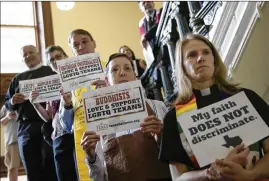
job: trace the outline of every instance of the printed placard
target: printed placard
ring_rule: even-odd
[[[147,113],[145,99],[140,80],[124,83],[113,86],[101,88],[93,91],[84,92],[83,97],[85,119],[87,123],[87,130],[94,131],[100,135],[114,133],[121,131],[139,128],[141,124],[147,116]]]
[[[104,79],[105,76],[99,56],[99,53],[93,53],[89,54],[81,55],[79,56],[70,58],[57,61],[56,60],[57,66],[59,71],[63,89],[64,92],[68,92],[75,89],[88,86],[95,80]]]
[[[269,135],[269,128],[260,116],[251,103],[244,92],[241,92],[237,94],[221,101],[198,110],[189,111],[178,116],[177,120],[181,126],[193,152],[201,168],[213,162],[217,159],[221,159],[227,156],[227,155],[233,148],[243,142],[247,146],[248,146],[256,142]]]
[[[22,93],[27,101],[29,98],[30,93],[35,89],[37,90],[39,94],[37,98],[33,101],[35,103],[51,101],[60,99],[60,91],[61,85],[60,78],[58,74],[56,74],[54,75],[48,76],[40,78],[27,80],[19,81],[19,87],[20,93]]]

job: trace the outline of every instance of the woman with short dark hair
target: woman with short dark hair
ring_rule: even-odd
[[[144,119],[144,123],[142,123],[140,128],[129,130],[101,136],[92,131],[88,131],[84,132],[81,142],[81,146],[86,154],[86,162],[89,167],[91,179],[95,181],[156,181],[171,181],[168,164],[160,162],[158,158],[160,139],[162,128],[162,119],[167,110],[163,102],[154,100],[146,99],[146,106],[149,115]],[[132,62],[127,56],[126,54],[116,53],[110,56],[106,64],[106,81],[108,86],[111,86],[127,82],[135,81],[136,79]]]

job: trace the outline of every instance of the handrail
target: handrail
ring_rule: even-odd
[[[161,36],[161,31],[162,33],[164,29],[168,18],[170,16],[167,16],[169,9],[170,11],[171,3],[169,2],[164,2],[164,5],[161,16],[158,27],[156,33],[156,35],[155,44],[159,45],[160,38]]]

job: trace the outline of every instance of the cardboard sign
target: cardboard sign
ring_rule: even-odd
[[[217,159],[223,159],[233,148],[243,142],[246,147],[256,142],[269,135],[269,129],[265,122],[262,119],[249,100],[244,92],[241,92],[237,94],[221,101],[198,110],[193,110],[185,113],[177,117],[179,123],[183,130],[193,152],[201,168],[213,162]]]
[[[103,79],[105,77],[101,62],[98,53],[90,53],[92,54],[87,54],[62,60],[56,61],[60,75],[60,77],[63,89],[64,92],[68,92],[77,88],[85,87],[89,86],[92,82],[96,80]]]
[[[30,93],[35,89],[37,90],[39,94],[37,98],[34,101],[34,103],[44,102],[56,100],[60,99],[60,92],[61,84],[60,80],[59,75],[55,74],[55,75],[48,76],[40,78],[27,80],[19,81],[19,87],[20,93],[24,94],[26,100],[30,99],[29,98]]]
[[[147,112],[146,107],[144,94],[142,90],[141,80],[136,80],[138,81],[134,81],[103,88],[92,91],[87,92],[83,94],[83,98],[85,119],[87,123],[87,130],[94,131],[99,135],[112,133],[138,128],[140,127],[140,125],[147,116]]]

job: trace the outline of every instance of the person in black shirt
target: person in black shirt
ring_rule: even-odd
[[[23,94],[19,92],[19,81],[38,78],[55,74],[49,66],[43,66],[40,55],[36,47],[32,45],[27,45],[21,48],[22,58],[29,70],[23,72],[16,75],[11,82],[8,90],[6,94],[4,102],[8,110],[18,112],[18,118],[19,122],[18,127],[18,143],[20,155],[24,167],[29,181],[53,180],[57,179],[54,165],[53,160],[52,150],[43,139],[43,136],[41,132],[41,127],[44,123],[32,105],[29,100],[25,100],[25,98]],[[42,106],[46,106],[43,102]]]
[[[269,172],[269,137],[265,138],[254,144],[255,149],[252,147],[244,148],[243,144],[237,146],[222,160],[218,160],[210,165],[200,168],[179,123],[177,121],[176,110],[180,110],[180,107],[190,103],[196,97],[196,106],[199,109],[222,100],[235,94],[244,91],[250,101],[267,125],[269,125],[269,107],[263,99],[258,96],[254,91],[243,88],[239,88],[238,84],[233,84],[227,81],[226,76],[227,71],[216,49],[210,41],[200,35],[189,34],[182,41],[178,41],[176,48],[176,68],[178,84],[178,97],[175,103],[175,108],[171,109],[166,115],[164,119],[164,123],[161,147],[159,158],[162,160],[170,163],[170,169],[173,180],[184,181],[229,180],[244,181],[262,179],[268,178]],[[253,153],[257,154],[257,157],[252,155]]]

